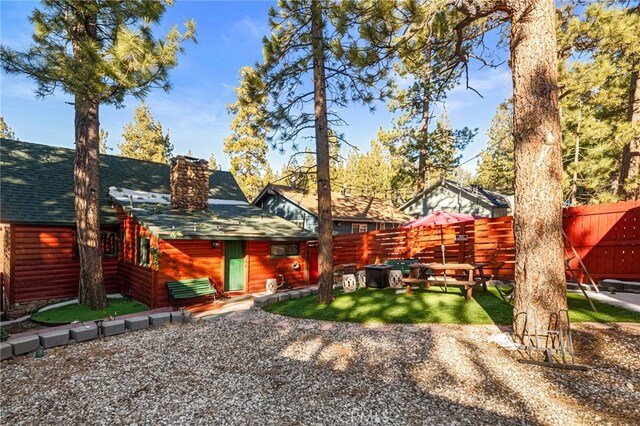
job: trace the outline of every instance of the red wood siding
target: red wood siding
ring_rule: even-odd
[[[169,304],[166,282],[193,278],[208,277],[214,282],[220,292],[223,288],[223,244],[218,248],[211,248],[211,241],[205,240],[161,240],[159,248],[160,248],[159,270],[157,274],[157,293],[156,300],[157,306],[165,306]]]
[[[14,269],[11,281],[14,288],[14,297],[11,303],[21,303],[36,300],[76,297],[78,292],[79,260],[74,254],[75,247],[74,230],[70,227],[55,227],[15,225],[12,227],[13,251],[12,256],[14,265]],[[106,288],[109,294],[118,291],[118,266],[116,257],[103,257],[103,269]]]
[[[300,242],[300,255],[293,257],[271,258],[270,253],[270,242],[266,241],[249,241],[246,245],[246,252],[248,259],[248,293],[264,292],[267,278],[275,278],[279,279],[278,274],[284,274],[286,285],[299,286],[307,285],[307,277],[306,254],[307,246],[305,242]],[[291,270],[291,266],[294,261],[298,262],[301,267],[297,270]]]
[[[150,246],[157,245],[157,239],[152,236],[150,232],[122,210],[123,209],[117,206],[117,215],[120,225],[120,232],[118,253],[119,269],[118,278],[120,291],[127,294],[152,308],[165,305],[158,305],[155,296],[157,292],[156,275],[151,267],[138,265],[138,247],[137,243],[139,237],[150,237]]]
[[[118,270],[118,274],[120,291],[127,294],[150,307],[153,307],[152,293],[152,272],[150,268],[142,268],[142,267],[126,263],[120,263]]]
[[[312,241],[307,244],[307,261],[308,277],[308,281],[309,285],[317,285],[319,280],[318,261],[318,246],[317,241]]]
[[[3,312],[13,299],[12,274],[13,267],[12,266],[11,245],[12,243],[11,232],[12,226],[7,224],[8,225],[0,225],[0,273],[2,274],[2,278],[0,284],[2,288],[0,292],[2,295],[1,305]]]

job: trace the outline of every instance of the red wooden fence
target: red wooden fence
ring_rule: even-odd
[[[566,209],[564,213],[563,223],[566,234],[573,244],[588,270],[594,279],[611,278],[626,280],[640,280],[640,201],[630,201],[617,203],[577,207]],[[570,263],[573,269],[578,269],[578,259],[573,259]]]
[[[496,267],[487,269],[489,273],[505,279],[513,279],[515,256],[515,244],[513,234],[513,223],[511,217],[480,219],[470,222],[405,229],[394,229],[355,234],[334,235],[334,264],[355,263],[360,266],[390,259],[415,258],[425,261],[442,262],[442,244],[446,262],[490,262]],[[634,201],[564,209],[563,224],[565,231],[594,279],[613,278],[632,280],[640,280],[640,202]],[[455,235],[467,235],[467,241],[456,241]],[[572,259],[571,265],[577,270],[577,259]],[[567,253],[571,252],[570,246],[566,243]],[[584,275],[579,273],[579,278],[584,280]]]

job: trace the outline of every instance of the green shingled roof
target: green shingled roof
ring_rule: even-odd
[[[208,211],[179,211],[171,210],[168,200],[168,196],[159,198],[157,194],[144,194],[139,192],[134,196],[125,195],[129,188],[111,188],[110,192],[113,202],[119,204],[127,213],[132,214],[136,220],[156,236],[165,239],[200,239],[223,240],[307,240],[317,238],[316,234],[301,228],[291,222],[273,214],[268,213],[257,207],[246,202],[229,204],[215,200],[211,200]]]
[[[0,222],[5,223],[46,224],[75,224],[73,185],[73,166],[74,150],[44,145],[4,139],[0,139]],[[101,187],[100,191],[101,219],[102,224],[117,224],[117,218],[107,191],[110,186],[133,188],[138,190],[165,193],[169,193],[169,165],[109,155],[101,155]],[[245,197],[230,172],[212,171],[210,175],[210,198],[246,201]]]

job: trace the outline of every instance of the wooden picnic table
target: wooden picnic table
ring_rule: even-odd
[[[444,284],[446,290],[448,285],[463,286],[466,292],[466,299],[471,301],[473,288],[476,284],[474,276],[475,265],[463,263],[418,263],[410,265],[411,272],[411,278],[403,280],[407,285],[424,283],[428,289],[431,284]],[[447,273],[447,271],[453,271],[453,273]]]

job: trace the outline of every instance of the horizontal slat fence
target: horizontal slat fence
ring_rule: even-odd
[[[487,273],[503,279],[513,279],[515,259],[515,246],[512,217],[501,217],[460,223],[405,229],[393,229],[354,234],[334,235],[334,264],[355,263],[360,267],[383,260],[414,258],[426,262],[443,262],[442,244],[446,262],[488,262],[494,265],[484,269]],[[594,279],[609,278],[640,280],[640,201],[618,203],[570,208],[563,210],[563,227]],[[467,235],[467,241],[456,241],[456,235]],[[577,269],[578,260],[574,259],[570,264]],[[572,252],[569,243],[565,242],[567,253]],[[584,281],[585,275],[580,273],[579,278]]]

